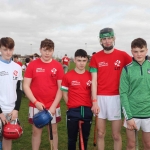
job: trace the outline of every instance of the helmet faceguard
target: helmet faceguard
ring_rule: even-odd
[[[45,109],[39,112],[33,116],[33,121],[34,125],[38,128],[41,128],[48,124],[53,118],[51,114],[48,110]]]
[[[104,38],[110,37],[108,38],[113,37],[114,37],[114,32],[112,28],[105,28],[101,30],[100,29],[99,36],[100,40]],[[113,49],[114,45],[109,46],[111,47],[106,47],[102,44],[101,44],[104,49],[104,50],[108,51],[112,49]]]
[[[4,125],[3,130],[3,137],[7,139],[16,139],[21,138],[19,137],[23,134],[23,130],[22,127],[21,127],[18,119],[17,118],[14,122],[14,120],[10,122],[8,122],[8,123]]]

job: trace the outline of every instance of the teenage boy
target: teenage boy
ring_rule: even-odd
[[[1,54],[0,59],[0,118],[3,123],[3,125],[7,123],[9,123],[8,122],[7,118],[11,118],[11,122],[13,120],[16,120],[18,117],[18,112],[20,107],[22,94],[22,86],[21,82],[22,78],[22,70],[21,66],[14,62],[12,59],[15,44],[13,39],[9,37],[4,37],[0,39],[0,50]],[[3,138],[3,150],[11,150],[12,146],[12,140],[7,139]]]
[[[62,82],[61,89],[63,92],[63,96],[66,104],[68,108],[67,115],[67,120],[68,140],[68,150],[76,150],[76,144],[79,127],[79,121],[81,120],[85,122],[82,124],[82,128],[83,138],[85,150],[87,150],[87,145],[88,139],[90,132],[92,117],[93,115],[91,109],[92,105],[91,96],[91,75],[85,68],[88,60],[88,56],[85,50],[81,49],[78,49],[75,53],[74,61],[75,65],[75,69],[70,71],[66,74],[65,75]]]
[[[128,129],[126,129],[127,139],[127,150],[134,150],[135,148],[135,130],[139,130],[141,127],[142,131],[142,138],[144,149],[145,150],[150,150],[150,60],[148,60],[146,55],[148,51],[147,46],[147,44],[145,40],[141,38],[136,38],[138,39],[133,40],[131,44],[131,50],[133,57],[133,62],[123,68],[120,81],[120,97],[123,111],[125,118],[124,126]]]
[[[100,41],[100,43],[103,48],[104,49],[100,51],[93,55],[90,62],[90,71],[92,75],[92,94],[94,106],[93,109],[93,113],[98,115],[97,127],[98,129],[97,143],[98,147],[99,150],[104,150],[105,145],[104,143],[104,139],[106,131],[106,119],[107,119],[112,122],[112,135],[114,142],[114,150],[122,150],[122,141],[120,132],[122,123],[121,118],[121,109],[120,102],[119,89],[119,85],[120,75],[123,67],[133,60],[131,58],[126,52],[114,48],[115,39],[114,32],[112,28],[105,28],[101,30],[100,31],[99,35]],[[98,107],[100,108],[100,112],[98,112]]]
[[[64,72],[65,73],[69,72],[68,71],[69,66],[70,64],[70,60],[67,56],[67,55],[66,53],[64,57],[63,57],[61,62],[63,66]]]
[[[49,39],[44,39],[46,40],[41,41],[40,50],[41,56],[40,58],[29,63],[24,76],[24,83],[23,85],[25,93],[29,99],[30,100],[29,109],[29,123],[33,123],[32,119],[35,114],[45,108],[51,112],[53,116],[52,124],[53,140],[53,149],[56,150],[58,149],[58,141],[57,124],[61,119],[60,108],[59,103],[62,97],[62,91],[60,90],[63,74],[63,69],[61,64],[55,60],[52,59],[52,58],[54,51],[54,43],[53,41]],[[41,139],[42,130],[34,126],[36,125],[32,125],[32,150],[39,150]]]

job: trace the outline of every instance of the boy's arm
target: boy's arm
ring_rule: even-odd
[[[17,101],[16,99],[14,110],[15,110],[19,111],[21,103],[22,93],[22,81],[20,80],[18,80],[17,85],[16,91],[17,95]]]
[[[64,91],[62,92],[63,94],[63,98],[66,104],[68,103],[68,91]]]
[[[20,80],[18,80],[17,83],[16,91],[17,97],[15,104],[15,106],[11,113],[8,115],[11,115],[11,120],[16,120],[17,117],[18,119],[18,112],[20,108],[22,95],[22,81]]]
[[[54,101],[50,107],[49,110],[52,114],[52,115],[56,113],[55,112],[56,108],[60,101],[62,97],[62,91],[60,89],[62,80],[57,80],[58,89],[55,97]]]
[[[132,118],[132,114],[130,108],[130,106],[128,98],[129,88],[130,90],[129,80],[127,71],[124,69],[123,68],[122,73],[120,79],[120,88],[119,86],[120,98],[122,107],[124,115],[126,119],[127,120],[133,119]]]
[[[42,110],[43,110],[43,107],[45,107],[44,104],[43,104],[36,99],[33,94],[30,88],[30,83],[31,85],[32,78],[26,78],[25,76],[23,84],[23,88],[25,93],[29,99],[37,108],[37,109]]]
[[[92,101],[93,107],[92,105],[92,110],[94,114],[98,114],[100,110],[100,109],[97,102],[97,72],[91,72],[92,78],[92,84],[91,88],[92,94]]]

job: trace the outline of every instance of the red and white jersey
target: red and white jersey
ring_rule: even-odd
[[[114,49],[114,50],[112,53],[108,54],[104,53],[104,50],[98,52],[92,56],[89,66],[92,68],[96,68],[97,70],[97,95],[118,95],[119,93],[119,84],[121,72],[123,67],[132,61],[131,55],[130,57],[126,52],[120,50]],[[92,70],[89,71],[92,72]]]
[[[56,95],[56,93],[58,89],[57,80],[62,80],[64,74],[63,69],[61,64],[55,60],[53,60],[49,63],[45,63],[40,60],[42,59],[38,59],[29,63],[29,64],[26,70],[24,77],[28,78],[32,78],[31,84],[30,87],[33,94],[36,99],[44,104],[47,109],[50,107],[54,100]],[[34,105],[31,101],[29,105],[33,107],[34,107]]]
[[[67,104],[68,108],[74,108],[78,107],[83,106],[91,107],[92,106],[91,97],[91,76],[90,72],[86,71],[82,74],[79,74],[73,70],[71,70],[71,71],[64,75],[61,87],[61,90],[69,92],[68,93],[68,102]]]
[[[62,58],[62,62],[63,64],[68,66],[68,64],[70,60],[69,58],[65,56],[65,57]]]

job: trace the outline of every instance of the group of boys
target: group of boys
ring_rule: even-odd
[[[121,105],[125,117],[124,126],[126,127],[127,139],[127,150],[135,150],[135,136],[134,131],[137,130],[142,129],[143,144],[145,150],[150,150],[150,103],[150,61],[148,60],[146,55],[148,50],[146,41],[142,38],[138,38],[132,41],[131,48],[133,59],[125,52],[114,48],[115,38],[113,28],[104,28],[99,32],[100,43],[103,49],[92,56],[89,65],[90,69],[88,72],[85,68],[88,61],[88,56],[86,51],[82,49],[78,49],[75,53],[74,58],[75,68],[64,75],[64,72],[61,64],[52,58],[54,51],[54,43],[52,40],[48,39],[41,41],[40,50],[41,58],[31,62],[28,66],[25,73],[24,78],[23,88],[30,102],[29,107],[29,121],[32,125],[32,150],[39,150],[40,144],[41,142],[42,128],[37,128],[33,123],[32,119],[34,115],[45,108],[50,111],[53,116],[52,124],[53,142],[53,150],[58,150],[58,141],[57,124],[61,119],[60,107],[59,103],[62,97],[62,95],[68,109],[67,114],[68,150],[76,150],[76,144],[79,127],[79,120],[83,121],[82,130],[84,145],[84,149],[87,150],[87,144],[91,126],[93,114],[98,116],[97,123],[97,144],[98,150],[104,150],[105,146],[104,140],[106,131],[106,118],[112,122],[112,135],[114,142],[114,150],[122,150],[121,127],[122,123],[121,116]],[[11,120],[18,118],[18,112],[20,107],[21,97],[21,84],[22,76],[21,67],[11,61],[14,49],[14,42],[12,38],[7,37],[0,39],[0,53],[1,51],[0,61],[0,117],[4,125],[7,121],[7,115],[11,116]],[[11,146],[12,140],[3,139],[3,150],[11,150]],[[10,88],[6,86],[10,84]]]

